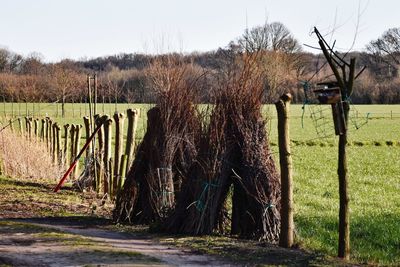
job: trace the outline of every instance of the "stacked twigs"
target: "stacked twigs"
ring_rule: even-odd
[[[180,191],[180,185],[187,176],[188,170],[197,154],[197,138],[199,130],[199,126],[196,109],[194,105],[195,95],[193,88],[195,81],[191,77],[197,77],[201,75],[188,75],[188,71],[192,71],[191,66],[178,60],[174,57],[162,57],[152,65],[148,76],[158,94],[156,107],[148,111],[148,123],[147,132],[137,150],[135,159],[129,172],[124,186],[117,199],[114,217],[116,221],[128,221],[140,223],[147,223],[161,220],[166,217],[175,205],[175,192]]]

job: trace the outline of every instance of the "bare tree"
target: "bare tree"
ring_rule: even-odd
[[[53,80],[53,84],[55,91],[57,100],[61,97],[62,109],[62,117],[66,116],[65,115],[65,103],[68,97],[74,95],[79,83],[79,76],[84,76],[78,73],[74,66],[72,62],[67,60],[65,60],[53,65],[51,69],[51,76]]]
[[[378,68],[376,71],[381,73],[383,72],[378,69],[382,69],[382,64],[385,66],[384,71],[384,76],[388,77],[393,77],[397,75],[398,69],[398,65],[400,65],[400,28],[390,28],[379,38],[370,42],[366,47],[368,52],[369,52],[374,56],[375,62]]]

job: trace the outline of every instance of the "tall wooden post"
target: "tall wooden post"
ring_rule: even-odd
[[[111,154],[112,129],[112,124],[113,120],[107,114],[107,118],[104,124],[104,135],[105,139],[104,156],[105,175],[104,178],[104,187],[105,193],[110,193],[110,189],[112,184],[113,179],[112,174],[112,164],[110,164]]]
[[[56,138],[55,136],[56,142],[56,153],[57,161],[56,161],[58,165],[61,165],[62,161],[62,157],[61,142],[61,129],[59,125],[57,123],[55,126]]]
[[[279,245],[286,248],[289,248],[293,245],[294,237],[293,202],[292,173],[292,162],[290,144],[289,118],[290,112],[290,103],[292,98],[291,94],[284,94],[279,101],[275,103],[278,117],[278,132],[279,152],[281,175],[281,225]]]
[[[97,192],[101,192],[106,193],[104,187],[104,174],[105,176],[104,168],[105,170],[104,163],[104,126],[102,126],[98,132],[98,139],[97,137],[98,143],[98,150],[96,154],[96,162],[99,166],[96,179],[96,188]],[[102,122],[103,121],[99,119],[102,118],[97,114],[96,116],[95,114],[95,119],[96,127],[98,127]]]
[[[75,158],[79,152],[80,148],[80,144],[81,134],[82,125],[76,125],[75,128],[75,142],[74,146]],[[74,171],[74,177],[75,179],[78,178],[79,172],[79,160],[76,164]]]
[[[73,123],[71,126],[70,133],[70,141],[71,139],[70,146],[70,163],[74,162],[76,156],[75,147],[75,135],[76,137],[75,131],[76,127]],[[72,173],[71,175],[71,179],[73,177]]]
[[[19,116],[18,120],[19,128],[19,132],[22,137],[23,134],[23,126],[21,118]]]
[[[56,139],[57,134],[56,130],[57,126],[57,123],[54,123],[52,126],[52,138],[51,147],[53,163],[57,163],[57,150],[56,145],[57,137]]]
[[[127,169],[129,169],[133,161],[134,155],[135,141],[136,131],[139,115],[139,110],[128,109],[127,111],[128,125],[128,129],[127,136],[125,153],[128,157],[127,162]]]
[[[88,116],[84,116],[86,117],[83,117],[85,129],[86,135],[86,140],[89,140],[89,138],[91,134],[91,129],[90,120]],[[91,157],[92,151],[92,143],[89,143],[89,145],[87,149],[86,150],[86,156],[87,158]]]
[[[116,127],[115,126],[116,132],[115,139],[114,160],[114,177],[113,186],[114,192],[116,192],[118,187],[119,181],[121,178],[119,175],[120,161],[122,156],[123,144],[123,136],[124,130],[123,132],[125,116],[123,113],[115,113],[114,115],[114,119]]]
[[[69,148],[69,132],[70,126],[71,125],[67,124],[63,126],[64,128],[64,140],[63,155],[62,162],[67,166],[69,166],[70,162],[69,161],[69,152],[68,154]]]
[[[34,122],[34,129],[35,141],[38,141],[39,135],[39,119],[35,119]]]

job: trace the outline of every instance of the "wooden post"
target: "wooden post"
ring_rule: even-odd
[[[116,132],[115,139],[114,160],[114,179],[113,183],[114,193],[117,191],[118,185],[121,182],[119,181],[121,177],[119,176],[120,160],[122,155],[123,145],[123,136],[124,130],[123,132],[125,116],[123,113],[115,113],[114,115],[114,119],[116,126],[115,128]]]
[[[111,180],[109,180],[108,187],[108,194],[110,197],[110,199],[114,199],[114,193],[113,182],[114,174],[113,165],[114,167],[113,159],[111,158],[109,158],[108,163],[107,161],[108,167],[107,167],[109,174],[109,178],[110,176]]]
[[[96,156],[96,161],[99,167],[98,170],[96,179],[96,183],[97,187],[96,188],[97,192],[101,192],[106,193],[104,186],[104,173],[105,175],[104,168],[104,127],[101,127],[99,131],[98,132],[98,139],[97,137],[98,143],[98,150]],[[100,118],[99,114],[95,115],[95,119],[96,127],[97,127],[102,123],[100,119]]]
[[[23,127],[21,118],[19,116],[18,120],[19,128],[19,132],[22,137],[23,134]]]
[[[281,175],[281,226],[279,244],[282,247],[289,248],[293,245],[294,237],[293,203],[292,173],[292,162],[290,144],[289,119],[290,111],[290,104],[292,97],[290,93],[282,95],[278,102],[275,103],[278,117],[278,132],[279,152]]]
[[[127,136],[125,153],[127,156],[127,169],[129,169],[133,161],[134,155],[135,141],[136,131],[139,115],[139,110],[128,109],[127,111],[128,125],[128,131]]]
[[[62,163],[62,158],[61,141],[61,129],[60,127],[56,122],[55,127],[55,134],[56,144],[55,148],[56,152],[56,163],[59,165],[63,164]]]
[[[76,125],[75,128],[75,141],[74,148],[75,156],[76,158],[78,151],[79,153],[80,148],[80,144],[81,134],[82,125]],[[74,177],[75,179],[78,178],[79,172],[79,160],[76,164],[74,171]]]
[[[33,135],[33,119],[34,118],[30,117],[28,119],[28,127],[29,125],[28,133],[28,137],[30,141],[32,141]]]
[[[76,137],[75,131],[76,127],[73,123],[71,126],[70,133],[70,163],[71,163],[75,160],[76,154],[75,149],[74,151],[75,145],[75,135]],[[73,178],[73,174],[71,174],[71,178]]]
[[[35,119],[34,122],[34,129],[35,141],[38,141],[39,135],[39,119]]]
[[[47,126],[46,123],[47,123],[45,119],[42,119],[41,122],[42,122],[41,126],[40,139],[43,143],[45,141],[46,131]]]
[[[117,192],[115,193],[118,193],[121,189],[124,183],[126,175],[127,163],[128,157],[125,153],[124,155],[122,155],[120,163],[119,174],[120,179],[119,179]]]
[[[23,118],[25,119],[25,130],[26,128],[25,132],[25,135],[26,139],[29,139],[29,118],[27,117]]]
[[[64,144],[63,153],[62,162],[67,166],[71,165],[70,164],[69,159],[68,147],[69,149],[69,132],[70,126],[71,125],[67,124],[63,126],[64,128]]]
[[[57,163],[57,155],[56,142],[56,138],[57,134],[56,131],[57,123],[53,123],[51,131],[52,129],[51,147],[53,163]]]
[[[53,122],[50,118],[47,123],[48,129],[48,145],[50,153],[52,153],[52,145],[51,147],[52,141],[52,128]]]
[[[91,134],[91,129],[90,120],[88,116],[84,116],[86,117],[83,117],[85,129],[86,135],[86,140],[88,140]],[[92,145],[91,142],[86,150],[86,157],[89,158],[91,157],[92,149]]]
[[[11,132],[14,132],[13,124],[13,120],[12,117],[9,121],[10,128]]]
[[[104,125],[104,136],[105,140],[104,155],[104,164],[105,168],[104,183],[103,181],[105,193],[109,193],[110,195],[110,190],[112,183],[113,178],[112,175],[112,169],[110,165],[111,151],[112,131],[112,124],[113,120],[107,114],[107,118]]]

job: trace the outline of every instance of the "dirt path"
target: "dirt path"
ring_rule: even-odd
[[[8,223],[8,227],[3,225],[0,234],[0,264],[15,266],[234,266],[234,264],[223,262],[210,256],[196,254],[191,251],[163,245],[140,234],[123,233],[94,228],[87,228],[80,225],[66,225],[34,219],[36,220],[0,221]]]

